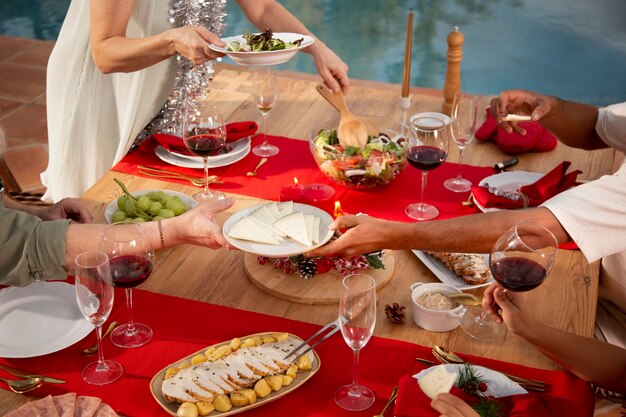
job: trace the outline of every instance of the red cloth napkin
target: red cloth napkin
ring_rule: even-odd
[[[539,123],[535,122],[519,122],[518,125],[526,130],[526,135],[521,135],[514,131],[509,133],[499,127],[496,121],[491,114],[490,109],[486,109],[487,117],[484,123],[476,132],[475,136],[477,140],[484,141],[493,141],[504,152],[510,154],[516,154],[526,152],[542,152],[549,151],[555,148],[557,143],[556,137]]]
[[[61,351],[33,358],[12,359],[0,358],[1,363],[67,380],[66,384],[46,384],[29,394],[40,397],[75,392],[79,395],[91,395],[101,398],[119,413],[131,417],[168,416],[150,394],[150,380],[164,367],[209,345],[260,332],[289,332],[305,339],[322,327],[317,325],[135,289],[133,295],[135,321],[149,325],[154,331],[153,339],[146,345],[136,349],[125,349],[113,346],[108,338],[104,340],[104,358],[115,359],[124,366],[124,374],[117,382],[99,387],[85,383],[81,376],[82,369],[97,358],[82,355],[81,350],[96,343],[94,334]],[[374,390],[377,400],[370,409],[359,412],[349,412],[338,407],[334,401],[334,392],[340,386],[352,382],[352,351],[345,343],[341,335],[334,335],[315,349],[320,357],[321,366],[316,375],[288,395],[247,412],[246,415],[258,417],[293,416],[312,417],[332,416],[345,417],[371,417],[373,410],[380,410],[402,376],[419,372],[424,366],[415,362],[415,357],[431,357],[429,347],[374,336],[360,353],[359,382]],[[593,396],[589,385],[567,372],[542,370],[464,355],[472,362],[524,377],[544,380],[551,386],[544,394],[555,408],[563,402],[563,415],[574,417],[591,415],[593,408]],[[124,323],[127,318],[123,288],[116,288],[114,307],[109,319]],[[418,406],[423,411],[430,409],[428,402]],[[209,318],[201,321],[193,318]]]
[[[182,138],[174,135],[156,133],[145,139],[140,145],[139,150],[146,152],[152,152],[160,145],[172,152],[193,156],[193,154],[187,150],[183,142]],[[253,121],[245,121],[243,122],[235,122],[226,124],[226,142],[230,143],[248,136],[255,134],[258,129],[257,123]]]
[[[559,193],[575,185],[577,176],[582,171],[576,170],[566,174],[567,170],[572,163],[568,161],[564,161],[534,183],[522,186],[519,191],[527,197],[527,207],[535,207]],[[508,198],[496,195],[489,191],[487,187],[477,186],[472,186],[472,192],[474,197],[479,204],[486,208],[516,209],[524,207],[524,199],[513,200]]]

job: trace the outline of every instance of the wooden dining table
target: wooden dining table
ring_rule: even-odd
[[[244,269],[244,252],[225,249],[214,250],[188,245],[158,250],[153,275],[138,288],[154,292],[322,325],[337,318],[337,304],[315,305],[295,302],[276,297],[252,284]],[[509,332],[501,343],[486,343],[472,339],[460,328],[444,333],[429,332],[416,326],[410,318],[410,285],[416,282],[438,282],[437,277],[410,251],[394,251],[395,267],[390,282],[378,291],[378,315],[374,335],[410,342],[425,346],[442,345],[452,350],[542,369],[560,369],[559,365],[544,355],[527,342]],[[593,337],[599,274],[599,262],[587,263],[581,252],[576,250],[559,250],[554,268],[545,283],[533,291],[521,294],[521,302],[525,313],[556,328],[587,337]],[[317,121],[328,118],[336,112],[316,91],[318,76],[279,72],[279,99],[268,120],[268,133],[306,141],[312,125]],[[251,71],[243,67],[219,64],[209,94],[211,100],[217,103],[228,121],[261,120],[253,100]],[[592,180],[610,172],[614,157],[613,150],[584,151],[571,148],[560,143],[552,152],[522,154],[513,170],[546,172],[564,160],[572,161],[572,168],[583,170],[578,179]],[[196,191],[196,187],[109,171],[80,197],[92,212],[96,222],[104,222],[104,208],[121,194],[113,178],[120,178],[130,190],[165,189],[191,194]],[[398,103],[400,85],[353,81],[345,101],[355,114],[375,114],[400,119],[403,115]],[[494,144],[482,143],[469,146],[464,154],[464,163],[479,166],[491,166],[510,157],[499,150]],[[429,111],[441,111],[443,100],[441,91],[413,87],[409,115]],[[221,225],[231,214],[262,201],[254,197],[232,194],[236,200],[234,206],[216,217]],[[30,399],[4,390],[0,391],[0,414],[13,410]],[[393,302],[407,307],[404,323],[390,323],[382,307]],[[448,161],[458,161],[458,148],[451,143]],[[482,294],[483,288],[470,291],[478,295]]]

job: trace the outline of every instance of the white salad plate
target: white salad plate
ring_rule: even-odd
[[[249,153],[251,148],[250,143],[250,136],[232,143],[232,148],[230,152],[214,156],[208,158],[208,168],[215,168],[230,165],[241,160]],[[170,151],[160,146],[155,149],[156,156],[163,161],[172,165],[188,168],[196,168],[203,169],[204,166],[202,157],[190,156]]]
[[[252,66],[265,66],[281,64],[286,62],[292,58],[296,52],[313,44],[314,40],[311,36],[295,33],[283,32],[273,33],[273,38],[281,40],[287,43],[295,41],[302,38],[304,39],[300,46],[293,48],[273,51],[239,52],[231,51],[227,49],[227,45],[235,41],[243,43],[247,42],[242,35],[223,38],[221,40],[226,43],[226,46],[222,47],[213,44],[209,44],[209,48],[217,52],[223,53],[230,57],[235,62],[241,65]]]
[[[477,365],[471,365],[476,374],[486,382],[487,386],[487,390],[482,395],[489,397],[499,398],[513,395],[528,394],[528,392],[517,383],[511,380],[503,374],[497,371]],[[448,373],[453,373],[457,374],[457,381],[454,385],[458,385],[458,377],[465,367],[465,364],[443,364],[427,368],[421,371],[417,374],[413,375],[414,378],[419,379],[425,376],[439,367],[443,366]]]
[[[448,268],[441,262],[422,251],[416,250],[412,251],[421,262],[442,282],[458,288],[459,290],[463,290],[487,286],[496,281],[491,276],[488,280],[481,284],[473,285],[465,283],[462,278],[458,277],[453,271]],[[488,254],[482,254],[487,265],[489,265]]]
[[[333,235],[333,231],[329,230],[329,226],[333,223],[333,218],[325,211],[313,206],[299,203],[294,203],[294,212],[299,211],[305,214],[309,214],[314,215],[320,218],[320,243],[309,247],[303,245],[290,238],[284,238],[280,245],[275,245],[253,242],[230,237],[228,233],[231,227],[240,219],[249,215],[257,209],[260,205],[256,205],[239,211],[230,216],[223,225],[223,233],[227,241],[233,246],[243,251],[259,255],[273,258],[277,258],[293,256],[308,252],[323,245],[329,241]]]
[[[484,178],[479,182],[478,186],[485,186],[485,184],[489,184],[489,186],[495,187],[503,191],[512,192],[518,191],[520,187],[533,183],[542,178],[545,174],[533,172],[521,171],[512,171],[508,172],[504,172],[492,175]],[[477,208],[483,212],[499,211],[499,208],[486,208],[479,204],[474,197],[472,197],[473,201]]]
[[[40,356],[61,350],[81,340],[95,329],[82,315],[77,304],[74,285],[62,282],[36,282],[24,287],[10,287],[0,290],[0,357],[9,358],[26,358]]]
[[[158,191],[162,191],[169,195],[178,196],[182,202],[186,204],[190,209],[194,207],[198,204],[191,196],[180,192],[168,190],[141,190],[137,191],[132,191],[131,194],[138,197],[146,194],[152,192]],[[112,223],[111,219],[114,213],[119,210],[117,204],[118,197],[110,202],[106,207],[104,213],[105,219],[108,223]]]

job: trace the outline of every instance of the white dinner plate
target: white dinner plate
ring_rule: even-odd
[[[320,243],[310,247],[305,246],[288,237],[283,240],[280,245],[275,245],[259,243],[237,239],[229,237],[228,232],[233,225],[240,219],[250,214],[263,204],[256,205],[239,211],[230,216],[223,225],[223,233],[227,241],[233,246],[243,251],[263,256],[274,258],[288,257],[298,255],[307,252],[323,245],[329,241],[333,235],[333,231],[329,230],[329,226],[333,223],[333,218],[326,212],[316,207],[299,203],[294,203],[294,212],[299,211],[305,214],[310,214],[320,217]]]
[[[208,158],[208,168],[215,168],[229,165],[239,161],[245,157],[249,153],[251,148],[250,143],[250,137],[239,140],[233,143],[233,149],[227,153]],[[155,153],[159,159],[172,165],[189,168],[204,168],[202,157],[190,156],[172,152],[161,146],[156,148]]]
[[[513,395],[528,394],[526,390],[503,374],[497,371],[477,365],[472,365],[473,370],[475,371],[476,375],[485,380],[487,386],[487,390],[481,394],[487,397],[491,396],[495,398],[499,398]],[[413,375],[414,378],[419,379],[424,376],[433,371],[438,367],[443,366],[447,372],[457,374],[457,380],[454,385],[458,387],[458,376],[465,367],[465,364],[443,364],[427,368],[421,371],[417,374]]]
[[[314,40],[311,36],[295,33],[283,32],[273,33],[273,38],[281,40],[285,42],[292,42],[301,38],[304,39],[300,46],[293,48],[274,51],[240,52],[236,52],[227,50],[227,46],[221,47],[213,44],[209,44],[209,48],[217,52],[223,53],[230,57],[235,62],[241,65],[252,66],[265,66],[281,64],[286,62],[294,56],[296,52],[313,44]],[[238,35],[220,39],[227,44],[237,41],[244,43],[246,42],[242,35]]]
[[[541,173],[522,171],[511,171],[509,172],[503,172],[486,177],[481,180],[478,185],[481,186],[488,184],[501,190],[511,192],[515,192],[521,187],[535,182],[546,174]],[[483,212],[499,211],[499,208],[486,208],[481,205],[472,197],[473,201],[477,208]]]
[[[198,204],[192,197],[186,194],[180,192],[168,190],[141,190],[137,191],[133,191],[130,193],[134,196],[141,196],[146,194],[150,192],[162,191],[170,195],[177,196],[179,197],[181,201],[185,203],[190,209],[194,207]],[[117,203],[117,198],[109,203],[105,209],[104,216],[107,223],[111,223],[112,215],[118,210]]]
[[[461,290],[476,288],[487,286],[494,282],[495,282],[492,276],[488,280],[481,284],[473,285],[465,283],[462,278],[458,277],[455,273],[438,260],[419,250],[414,250],[412,251],[433,274],[442,282],[453,286]],[[488,254],[482,254],[487,265],[489,265]]]
[[[36,282],[24,287],[10,287],[0,290],[0,357],[9,358],[26,358],[40,356],[61,350],[79,341],[95,329],[82,315],[77,305],[74,286],[63,282]]]
[[[413,121],[418,118],[423,117],[427,117],[434,118],[440,120],[446,125],[450,123],[451,122],[451,118],[447,115],[442,113],[436,112],[421,112],[423,113],[418,113],[411,116],[410,118],[410,122],[411,126],[413,125]]]

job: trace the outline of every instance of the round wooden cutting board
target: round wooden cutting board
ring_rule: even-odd
[[[244,267],[248,276],[255,285],[264,291],[279,298],[305,304],[338,304],[342,278],[338,271],[332,270],[326,273],[317,275],[310,279],[302,279],[297,273],[286,274],[280,269],[274,267],[269,261],[264,265],[258,264],[257,255],[246,253]],[[371,276],[376,280],[377,291],[389,282],[394,270],[394,251],[385,251],[384,258],[385,269],[368,269],[360,271]]]

